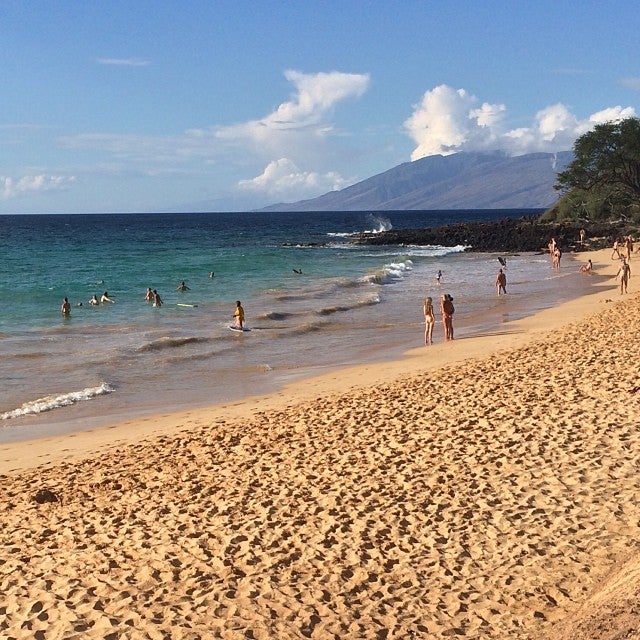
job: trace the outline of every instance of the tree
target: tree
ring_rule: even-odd
[[[596,125],[594,129],[579,137],[574,144],[574,159],[567,168],[557,176],[556,189],[567,191],[571,189],[579,189],[587,192],[594,191],[615,193],[616,197],[627,201],[629,205],[636,203],[640,200],[640,118],[629,118],[619,121]]]

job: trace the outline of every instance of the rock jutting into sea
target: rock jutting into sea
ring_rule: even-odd
[[[492,251],[509,252],[528,252],[545,251],[551,238],[555,239],[558,246],[562,249],[575,251],[601,249],[611,246],[615,240],[627,235],[636,235],[637,230],[625,222],[595,223],[574,223],[544,222],[537,218],[521,218],[517,219],[507,219],[491,222],[468,222],[421,229],[396,229],[374,233],[362,233],[353,239],[354,244],[376,245],[465,246],[467,251],[484,252]],[[580,229],[587,231],[584,244],[580,243]]]

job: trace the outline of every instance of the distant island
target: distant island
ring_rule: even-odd
[[[289,203],[274,204],[259,211],[289,211],[296,212],[329,211],[439,210],[480,209],[547,209],[557,201],[559,194],[554,188],[558,172],[566,168],[574,155],[571,151],[555,153],[536,153],[513,157],[507,156],[500,152],[474,153],[459,153],[446,156],[436,155],[405,163],[338,191],[333,191],[312,199]]]

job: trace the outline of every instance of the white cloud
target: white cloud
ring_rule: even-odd
[[[147,66],[151,63],[146,60],[138,58],[99,58],[97,60],[98,64],[104,65],[119,66],[132,66],[136,67],[143,66]]]
[[[238,183],[238,187],[242,190],[259,193],[273,197],[283,197],[297,200],[318,195],[328,191],[341,189],[351,184],[335,172],[322,173],[301,171],[290,159],[282,158],[269,163],[262,174],[250,180],[243,180]]]
[[[295,86],[296,90],[291,100],[282,103],[271,113],[260,119],[226,127],[220,127],[215,132],[216,137],[222,140],[254,144],[255,150],[271,156],[290,156],[304,153],[309,144],[315,144],[333,132],[334,127],[325,120],[337,103],[348,98],[362,95],[369,86],[369,74],[350,74],[337,72],[306,74],[290,70],[285,73],[285,77]]]
[[[571,149],[576,138],[600,123],[635,116],[635,110],[630,107],[610,107],[592,115],[584,121],[579,119],[560,103],[546,107],[537,113],[531,126],[508,130],[505,126],[506,105],[485,103],[477,107],[478,99],[463,89],[456,90],[446,85],[440,85],[425,93],[420,104],[415,107],[413,113],[404,123],[405,129],[417,145],[410,157],[415,160],[425,156],[439,154],[446,155],[462,151],[501,150],[513,155],[544,151],[551,152]]]
[[[51,176],[47,176],[42,175],[26,176],[16,180],[10,177],[4,177],[0,176],[0,185],[2,198],[7,200],[29,192],[43,192],[63,189],[75,181],[75,177]]]

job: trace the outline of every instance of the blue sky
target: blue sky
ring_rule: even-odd
[[[419,1],[407,0],[331,1],[97,0],[42,2],[23,0],[0,1],[0,56],[4,64],[0,96],[0,213],[56,213],[206,210],[232,211],[309,198],[344,187],[409,160],[438,153],[500,149],[512,154],[570,149],[576,137],[601,121],[640,114],[640,7],[636,1]]]

